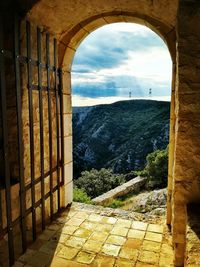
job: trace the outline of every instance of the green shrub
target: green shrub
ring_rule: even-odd
[[[107,169],[103,168],[100,170],[93,169],[90,171],[84,171],[81,173],[81,177],[80,177],[75,181],[75,185],[79,188],[86,192],[88,196],[92,198],[96,197],[124,183],[125,182],[124,177],[123,175],[116,174],[115,175],[111,169]]]
[[[158,186],[162,188],[167,186],[168,168],[168,146],[166,149],[162,150],[158,150],[151,153],[147,155],[146,160],[147,162],[145,168],[142,170],[136,171],[132,171],[130,174],[137,176],[140,176],[147,177],[149,181],[149,186],[151,183],[153,187]]]
[[[93,204],[91,199],[87,194],[87,193],[83,191],[84,190],[78,188],[74,188],[73,191],[73,201],[78,202],[90,204]]]
[[[168,148],[164,149],[166,150],[158,150],[152,153],[148,154],[147,159],[147,163],[145,168],[144,171],[149,179],[149,181],[151,181],[156,185],[161,187],[165,187],[167,186],[168,168]]]
[[[114,199],[107,205],[105,206],[107,207],[114,208],[118,208],[123,206],[124,204],[124,202],[120,200]]]

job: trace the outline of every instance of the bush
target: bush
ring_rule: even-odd
[[[87,194],[87,193],[82,190],[78,188],[74,188],[73,191],[73,201],[78,202],[90,204],[93,204],[91,199]]]
[[[115,175],[111,169],[107,169],[103,168],[100,170],[93,169],[90,171],[84,171],[81,173],[81,177],[80,177],[75,181],[75,185],[79,188],[86,192],[88,196],[92,198],[96,197],[120,185],[125,182],[124,177],[123,175],[116,174]]]
[[[168,168],[168,148],[164,149],[166,150],[158,150],[152,153],[148,154],[147,158],[147,162],[146,166],[144,170],[144,174],[146,174],[149,179],[150,183],[152,181],[154,184],[160,187],[165,187],[167,186]]]
[[[105,206],[108,207],[115,209],[116,208],[122,207],[124,204],[125,203],[121,200],[114,199],[107,205]]]

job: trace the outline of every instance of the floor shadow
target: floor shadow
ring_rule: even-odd
[[[187,208],[188,220],[188,224],[189,226],[195,233],[199,238],[200,240],[200,203],[190,203],[192,204],[188,204]]]

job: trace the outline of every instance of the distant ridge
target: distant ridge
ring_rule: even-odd
[[[74,176],[78,177],[81,171],[93,168],[99,169],[103,167],[111,168],[116,172],[120,172],[125,173],[132,170],[140,169],[144,167],[146,155],[151,152],[158,149],[162,149],[166,147],[168,143],[170,108],[170,103],[165,101],[145,100],[128,100],[124,101],[119,101],[112,104],[103,104],[87,107],[73,107],[73,138]]]

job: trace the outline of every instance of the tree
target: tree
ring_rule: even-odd
[[[123,175],[116,174],[115,175],[111,169],[107,169],[103,168],[100,170],[93,169],[90,171],[84,171],[82,172],[80,177],[75,181],[75,185],[79,188],[84,190],[87,194],[89,196],[93,198],[106,192],[120,185],[125,182],[124,177]]]
[[[146,159],[147,159],[147,163],[145,169],[144,168],[144,173],[149,179],[151,181],[156,185],[161,187],[165,187],[167,186],[168,168],[168,148],[164,149],[166,150],[158,150],[153,152],[149,154],[148,155]]]

